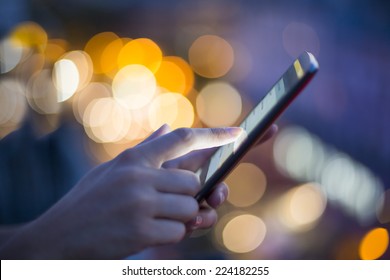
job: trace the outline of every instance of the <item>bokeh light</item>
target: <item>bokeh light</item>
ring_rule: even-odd
[[[255,165],[251,163],[245,163],[245,162],[238,165],[228,176],[225,181],[229,187],[229,194],[227,198],[229,202],[238,207],[246,207],[252,205],[261,199],[265,191],[267,182],[265,174]]]
[[[45,69],[31,77],[28,84],[28,89],[26,94],[27,100],[31,108],[35,111],[40,114],[55,114],[60,113],[61,105],[58,101],[57,90],[53,83],[51,70]]]
[[[45,58],[48,62],[53,63],[60,59],[61,56],[65,54],[65,53],[68,48],[68,42],[62,39],[49,39],[48,41],[44,52]]]
[[[375,218],[377,207],[380,201],[380,196],[383,188],[380,183],[371,173],[368,169],[352,160],[348,156],[341,154],[335,154],[330,156],[326,162],[322,175],[321,180],[324,190],[327,194],[329,199],[334,202],[342,205],[347,212],[355,216],[363,223],[367,223]]]
[[[43,52],[46,46],[48,38],[46,31],[38,24],[34,22],[23,22],[16,26],[12,31],[10,35],[11,40],[19,44],[24,47],[29,47],[34,48],[39,51]]]
[[[232,125],[236,122],[240,115],[242,110],[242,102],[240,94],[234,87],[227,83],[223,82],[213,82],[205,86],[199,93],[196,100],[196,107],[198,115],[202,122],[211,127],[220,126],[227,126]]]
[[[388,247],[389,243],[389,235],[388,231],[384,228],[376,228],[369,231],[363,238],[360,244],[359,249],[359,254],[361,259],[366,260],[372,260],[380,258],[386,251]]]
[[[147,68],[154,73],[157,71],[160,66],[162,59],[162,52],[160,48],[156,43],[151,40],[147,38],[139,38],[130,41],[124,45],[120,52],[118,56],[117,62],[119,67],[122,68],[128,65],[134,64],[138,64],[143,65]]]
[[[18,78],[23,81],[27,82],[31,77],[32,76],[40,72],[44,68],[45,64],[45,59],[44,55],[40,53],[29,52],[28,51],[23,60],[22,58],[22,62],[18,65],[16,70]]]
[[[315,30],[310,26],[304,23],[300,22],[295,22],[295,21],[288,24],[285,28],[283,32],[283,44],[285,49],[290,56],[294,58],[298,57],[303,51],[309,51],[318,57],[320,50],[320,41],[318,36]]]
[[[112,32],[102,32],[97,34],[91,38],[89,40],[85,46],[84,51],[88,53],[91,58],[93,62],[94,72],[97,74],[103,74],[107,70],[107,66],[101,63],[106,61],[104,59],[102,62],[102,56],[107,47],[111,44],[111,42],[115,41],[120,38],[114,33]]]
[[[129,142],[138,142],[142,140],[152,133],[155,130],[151,128],[150,123],[150,117],[149,113],[150,111],[151,103],[150,103],[146,105],[146,106],[139,109],[135,109],[131,110],[132,121],[131,126],[129,132],[125,137],[125,140]]]
[[[236,217],[230,220],[226,225],[223,230],[222,235],[223,242],[227,249],[235,253],[246,253],[252,251],[258,247],[263,241],[266,235],[266,226],[264,222],[259,218],[255,216],[248,214],[244,214]]]
[[[275,142],[273,151],[276,164],[278,168],[282,173],[299,180],[305,180],[308,178],[312,178],[308,180],[319,179],[325,163],[325,152],[320,142],[314,137],[310,135],[307,131],[302,128],[296,127],[286,127],[278,135]]]
[[[113,98],[100,98],[92,101],[87,107],[83,116],[83,120],[86,132],[89,137],[96,142],[100,143],[111,142],[116,142],[123,139],[129,131],[131,123],[131,116],[130,112]]]
[[[171,129],[174,129],[182,127],[192,127],[194,120],[194,109],[191,103],[187,98],[180,94],[176,93],[164,93],[159,95],[154,99],[149,108],[149,116],[150,126],[154,131],[160,127],[164,124],[170,125]]]
[[[313,228],[318,220],[322,215],[326,207],[326,198],[318,185],[312,183],[308,183],[301,186],[296,187],[290,190],[281,198],[279,216],[281,222],[289,229],[296,231],[306,231]]]
[[[220,211],[223,210],[223,205],[221,210],[221,207],[219,210],[219,216],[217,222],[213,228],[213,242],[217,248],[218,247],[221,250],[226,250],[223,239],[223,231],[227,224],[234,218],[240,215],[247,214],[249,214],[247,212],[243,211],[238,211],[234,210],[230,211]]]
[[[61,59],[54,64],[53,75],[53,82],[57,90],[57,98],[58,102],[62,102],[70,98],[76,91],[79,85],[80,77],[78,69],[74,62],[68,59]]]
[[[86,52],[78,50],[79,51],[72,51],[65,54],[62,58],[63,59],[69,60],[73,62],[77,69],[79,83],[78,81],[77,91],[84,88],[91,81],[93,74],[93,65],[92,61],[90,57]]]
[[[187,84],[186,77],[183,71],[177,64],[172,61],[167,60],[163,59],[159,68],[155,74],[156,79],[159,86],[169,91],[174,92],[180,93],[184,94],[187,88]]]
[[[112,83],[113,96],[116,99],[128,108],[131,109],[138,109],[143,107],[149,103],[155,95],[157,88],[156,80],[154,75],[148,68],[143,65],[133,64],[134,65],[129,65],[123,68],[116,74]]]
[[[16,126],[20,124],[26,112],[27,107],[26,102],[24,95],[25,90],[22,84],[20,84],[17,80],[11,79],[3,79],[0,84],[0,126]],[[5,136],[0,134],[0,137]]]
[[[214,35],[203,35],[196,39],[191,46],[189,50],[189,60],[191,65],[195,72],[201,76],[208,78],[217,78],[223,76],[232,68],[234,61],[234,52],[232,46],[224,39],[218,36]]]
[[[95,99],[103,98],[108,97],[112,97],[111,88],[110,84],[93,82],[89,84],[82,90],[75,95],[72,104],[74,116],[79,123],[83,124],[83,116],[88,105]]]
[[[0,39],[0,139],[20,127],[19,131],[1,143],[6,147],[10,144],[18,148],[11,156],[18,156],[20,147],[44,147],[49,142],[57,148],[70,147],[65,164],[71,164],[73,168],[63,168],[70,175],[84,171],[89,157],[99,163],[114,158],[122,151],[139,143],[165,122],[172,127],[235,126],[256,98],[260,83],[267,87],[288,63],[290,56],[294,58],[304,50],[311,51],[323,61],[320,75],[308,87],[316,93],[299,100],[284,117],[274,138],[250,153],[246,162],[239,164],[227,179],[230,190],[228,201],[218,209],[220,218],[215,227],[201,233],[213,233],[217,249],[210,245],[210,236],[172,248],[159,250],[162,258],[191,253],[190,257],[283,259],[318,258],[356,259],[360,257],[365,259],[388,258],[388,224],[390,220],[390,199],[389,182],[386,171],[389,156],[388,131],[384,128],[387,81],[385,77],[387,44],[380,35],[387,30],[386,15],[374,12],[382,5],[358,5],[352,10],[336,1],[320,12],[324,5],[303,5],[296,22],[291,22],[295,4],[270,2],[269,7],[281,16],[271,16],[263,4],[250,3],[228,5],[211,1],[195,1],[191,4],[165,3],[161,5],[138,4],[129,10],[102,3],[93,6],[75,4],[64,8],[47,9],[35,1],[22,3],[17,9],[11,9],[2,23],[4,37]],[[33,133],[25,145],[12,140],[31,128]],[[45,31],[39,24],[27,22],[12,26],[20,17],[33,18],[47,26]],[[15,171],[25,176],[37,173],[20,165]],[[360,108],[371,109],[371,114],[351,114]],[[370,16],[356,24],[364,14],[364,7],[370,8]],[[33,161],[47,160],[48,153],[42,153]],[[85,133],[70,115],[70,107]],[[72,145],[78,144],[87,146],[82,152]],[[375,234],[368,231],[379,224],[385,229],[374,229]],[[144,37],[150,38],[131,39],[121,36]],[[244,133],[232,148],[238,147]],[[295,122],[306,127],[289,126]],[[233,86],[246,91],[242,95]],[[270,237],[261,241],[262,233]],[[67,181],[55,180],[55,184]]]
[[[124,45],[123,39],[119,38],[114,40],[107,44],[101,54],[100,61],[100,65],[102,73],[103,73],[110,77],[113,77],[118,70],[118,63],[117,65],[118,56],[120,52]]]
[[[347,213],[356,217],[362,224],[366,224],[375,218],[377,208],[380,203],[380,196],[383,191],[383,186],[379,179],[367,168],[354,160],[347,155],[338,151],[337,150],[322,143],[318,138],[302,128],[296,127],[287,127],[280,132],[276,138],[273,152],[276,164],[279,170],[290,177],[298,180],[313,181],[318,182],[330,202],[340,205]]]
[[[184,90],[182,91],[173,90],[171,91],[177,92],[184,93],[182,94],[187,94],[193,89],[194,83],[194,73],[190,65],[183,59],[179,57],[175,56],[167,56],[163,58],[163,61],[165,61],[173,63],[178,67],[179,67],[182,72],[183,75],[184,73]]]
[[[21,61],[23,53],[23,48],[20,44],[16,44],[16,43],[9,39],[6,38],[0,41],[0,73],[3,74],[8,72],[14,69],[18,64]]]

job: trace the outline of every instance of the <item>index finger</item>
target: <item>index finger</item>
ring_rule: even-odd
[[[160,167],[164,162],[184,155],[194,150],[210,148],[224,145],[232,142],[236,140],[242,132],[242,128],[236,127],[229,127],[225,128],[197,128],[193,129],[187,128],[183,128],[177,129],[172,132],[152,140],[137,147],[140,151],[152,165]]]
[[[216,147],[213,148],[194,151],[183,156],[170,161],[164,162],[163,167],[168,168],[172,168],[189,170],[194,171],[198,170],[210,157],[216,150],[218,148]],[[257,145],[264,143],[268,140],[276,133],[278,129],[277,125],[273,124],[260,138],[256,144]]]

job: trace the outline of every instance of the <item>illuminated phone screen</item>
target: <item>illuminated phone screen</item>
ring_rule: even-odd
[[[252,110],[240,125],[244,132],[235,142],[221,147],[211,156],[209,161],[204,166],[198,170],[203,187],[201,191],[196,195],[196,199],[200,202],[205,198],[217,183],[223,179],[239,160],[260,137],[298,94],[309,81],[318,69],[318,64],[313,55],[309,53],[305,52],[297,59],[293,63],[265,96]]]

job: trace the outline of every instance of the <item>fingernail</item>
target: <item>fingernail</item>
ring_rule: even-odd
[[[221,190],[218,195],[219,199],[218,206],[222,204],[225,200],[225,196],[223,192]]]
[[[202,223],[203,222],[203,218],[200,216],[196,216],[191,222],[189,226],[190,231],[193,231],[199,228],[199,227]]]
[[[203,218],[201,216],[197,216],[195,219],[194,226],[197,227],[201,225],[203,221]]]
[[[241,134],[242,132],[243,134],[243,128],[239,127],[229,127],[225,129],[232,135],[236,137],[240,136]]]

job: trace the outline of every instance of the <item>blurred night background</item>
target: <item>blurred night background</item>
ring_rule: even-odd
[[[148,250],[130,258],[175,259],[389,259],[390,199],[390,1],[338,0],[257,1],[253,0],[148,1],[132,0],[0,0],[0,224],[9,225],[26,222],[37,217],[59,199],[93,166],[112,158],[125,149],[135,145],[164,123],[177,127],[207,127],[237,125],[251,108],[256,104],[295,58],[304,50],[312,52],[319,60],[320,70],[311,83],[278,121],[279,131],[273,139],[251,151],[227,179],[230,189],[228,200],[219,210],[219,222],[214,228],[205,232],[197,232],[180,244]]]

